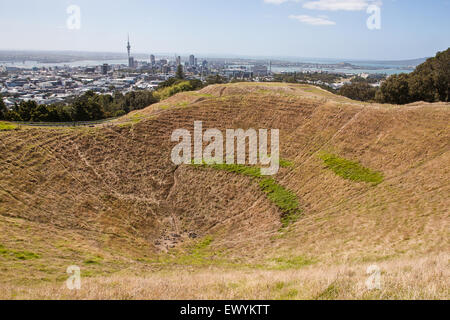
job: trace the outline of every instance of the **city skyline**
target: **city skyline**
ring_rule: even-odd
[[[432,56],[448,47],[450,24],[445,15],[450,8],[449,1],[441,0],[426,3],[422,1],[390,0],[381,1],[363,0],[250,0],[245,2],[232,0],[226,2],[197,0],[192,2],[174,0],[166,2],[156,1],[117,1],[112,4],[102,0],[94,3],[82,0],[72,2],[47,0],[36,3],[20,0],[1,4],[0,19],[5,26],[0,31],[3,41],[0,45],[0,50],[36,50],[104,52],[124,52],[123,45],[124,39],[130,34],[134,54],[177,54],[184,57],[193,54],[197,56],[250,57],[299,57],[369,60],[405,60]],[[371,15],[366,12],[369,5],[378,5],[381,11],[380,29],[370,30],[365,23]],[[70,16],[67,10],[73,4],[80,8],[80,29],[69,30],[65,24]],[[33,10],[23,11],[24,6]]]

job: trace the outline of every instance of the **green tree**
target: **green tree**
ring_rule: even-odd
[[[203,82],[202,81],[197,79],[192,79],[194,80],[189,80],[190,84],[192,88],[192,90],[198,90],[203,88],[204,86]]]
[[[74,121],[90,121],[103,119],[105,116],[104,112],[100,104],[98,95],[91,91],[88,91],[83,95],[75,100],[72,107],[73,111],[72,110],[73,115],[72,117]]]
[[[23,120],[17,111],[13,110],[9,110],[11,111],[8,111],[5,117],[5,120],[12,121],[23,121]]]
[[[31,118],[30,120],[34,122],[45,122],[49,121],[50,114],[49,116],[48,108],[44,105],[39,105],[31,111]]]
[[[28,100],[30,101],[22,101],[18,106],[16,105],[15,107],[16,111],[19,115],[23,122],[24,121],[31,121],[33,113],[38,106],[36,102],[32,100]]]
[[[404,104],[412,102],[412,100],[409,94],[409,74],[400,74],[398,75],[394,75],[388,78],[381,86],[379,90],[376,95],[376,100],[383,103]]]
[[[423,71],[419,74],[413,74],[409,76],[408,84],[409,88],[409,94],[412,101],[421,101],[434,102],[439,100],[438,92],[435,87],[435,80],[434,82],[432,71],[423,69]]]
[[[109,94],[103,95],[99,95],[91,91],[87,92],[81,96],[67,101],[65,104],[43,105],[39,105],[34,101],[21,102],[20,104],[14,106],[13,110],[9,111],[0,104],[0,119],[15,121],[53,122],[86,121],[90,121],[104,119],[110,117],[121,116],[131,111],[141,109],[159,101],[152,91],[142,90],[129,92],[125,96],[119,92],[115,92],[113,96]],[[168,87],[168,92],[190,90],[194,87],[202,86],[202,82],[197,80],[189,81],[183,81],[177,80],[178,87],[174,88]]]
[[[403,104],[418,101],[425,101],[430,102],[443,101],[448,102],[450,98],[450,48],[443,52],[438,52],[436,56],[427,60],[427,61],[420,65],[410,75],[406,74],[394,75],[388,78],[382,85],[376,96],[377,101],[384,103],[390,103]]]
[[[289,76],[283,79],[285,81],[283,82],[292,83],[297,83],[296,76]]]
[[[437,53],[436,57],[428,59],[426,62],[418,66],[414,72],[410,74],[410,94],[413,100],[417,101],[421,100],[429,102],[442,101],[449,101],[450,81],[450,48],[445,51]]]
[[[99,103],[93,99],[92,98],[89,102],[89,110],[88,108],[89,116],[89,120],[93,121],[98,120],[105,118],[103,110]]]
[[[58,121],[65,122],[69,122],[73,121],[72,115],[71,113],[72,109],[71,106],[70,106],[61,105],[56,107],[56,110],[58,117],[57,116]]]
[[[354,100],[367,101],[374,100],[376,95],[377,89],[373,87],[369,84],[365,82],[360,81],[358,82],[353,82],[349,84],[345,84],[339,91],[339,95],[340,94]]]
[[[3,97],[0,93],[0,120],[5,120],[6,118],[6,117],[8,110],[3,100]]]
[[[181,82],[182,80],[175,78],[170,78],[167,80],[162,82],[158,85],[157,90],[169,87]]]
[[[177,79],[181,79],[181,80],[185,78],[185,76],[183,71],[183,67],[180,63],[177,68],[176,77]]]
[[[208,85],[215,84],[222,84],[227,82],[227,79],[219,75],[214,75],[216,76],[211,76],[207,77],[206,82]]]
[[[89,115],[87,101],[78,99],[74,103],[72,107],[73,109],[73,117],[72,117],[74,121],[86,121],[90,120]]]

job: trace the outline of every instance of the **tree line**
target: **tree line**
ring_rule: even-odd
[[[93,121],[122,116],[132,111],[142,109],[179,92],[195,90],[200,89],[204,84],[198,80],[188,80],[173,78],[160,84],[156,91],[143,90],[137,91],[132,91],[125,94],[116,91],[113,95],[106,94],[102,95],[89,91],[80,96],[62,103],[48,105],[38,104],[32,100],[16,103],[9,111],[4,103],[3,99],[0,95],[0,120],[27,122],[64,122]]]
[[[378,89],[373,87],[368,82],[352,80],[352,83],[344,85],[339,91],[339,94],[355,100],[366,101],[373,101],[382,103],[401,104],[406,104],[418,101],[433,102],[443,101],[444,102],[449,102],[450,96],[450,48],[443,52],[438,52],[436,56],[427,60],[427,61],[416,67],[415,71],[409,74],[403,74],[393,75],[386,79]]]
[[[92,121],[121,116],[131,111],[144,108],[158,101],[150,91],[136,91],[130,92],[124,95],[118,91],[112,95],[103,95],[97,94],[92,91],[88,92],[65,103],[46,105],[37,103],[34,100],[24,101],[17,103],[8,111],[1,98],[0,113],[0,119],[9,121],[38,122],[63,122]]]
[[[275,74],[273,79],[277,82],[298,83],[308,83],[308,81],[312,82],[321,81],[325,83],[332,83],[337,81],[341,79],[343,76],[335,73],[315,72],[306,73],[300,72],[296,72],[292,73]]]

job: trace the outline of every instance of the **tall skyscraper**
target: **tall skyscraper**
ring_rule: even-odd
[[[129,34],[128,36],[127,48],[128,56],[128,67],[131,68],[135,68],[135,63],[134,59],[131,55],[131,47],[129,38]]]
[[[130,43],[129,36],[128,34],[127,50],[128,54],[128,60],[131,56],[131,47]]]
[[[134,69],[136,67],[136,63],[135,62],[134,57],[129,57],[129,68]]]
[[[154,54],[150,55],[150,61],[152,66],[154,66],[156,64],[156,60],[154,55],[152,55]]]
[[[195,57],[194,55],[190,55],[189,59],[189,63],[191,67],[195,66]]]
[[[178,56],[176,58],[176,64],[177,66],[181,65],[181,58],[182,57]]]
[[[252,69],[253,75],[258,77],[261,76],[267,76],[268,73],[268,69],[267,65],[256,65],[252,67]]]
[[[101,68],[101,71],[103,75],[106,75],[108,73],[109,65],[107,64],[103,64]]]

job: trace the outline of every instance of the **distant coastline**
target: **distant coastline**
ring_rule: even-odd
[[[249,57],[235,57],[231,58],[225,56],[221,58],[217,57],[210,58],[204,57],[209,60],[226,62],[231,65],[237,64],[250,66],[254,64],[271,63],[272,71],[277,73],[290,72],[324,72],[357,74],[364,73],[372,74],[375,73],[391,75],[401,73],[409,73],[413,71],[416,66],[424,62],[426,58],[407,60],[392,61],[360,60],[326,59],[314,58],[283,58],[277,57],[273,58]],[[96,66],[104,64],[117,65],[127,65],[128,63],[126,55],[119,53],[106,53],[80,52],[64,51],[60,52],[54,51],[14,51],[0,51],[0,66],[24,69],[48,67],[83,67]],[[137,60],[149,62],[150,54],[135,54]],[[173,58],[171,55],[159,55],[160,57]]]

